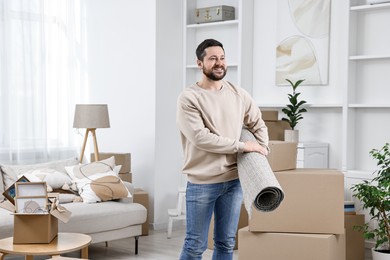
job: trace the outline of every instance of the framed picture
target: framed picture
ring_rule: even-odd
[[[46,214],[48,213],[47,204],[47,197],[45,196],[40,196],[42,197],[36,196],[38,197],[16,197],[14,198],[15,202],[15,213],[24,214]]]
[[[280,86],[284,85],[288,85],[287,79],[294,81],[305,79],[303,85],[327,85],[329,72],[329,52],[331,0],[278,0],[277,5],[278,14],[277,21],[276,66],[275,71],[276,85]]]
[[[17,182],[16,184],[15,182],[16,192],[16,197],[28,197],[43,196],[47,196],[47,191],[46,182]]]
[[[20,182],[29,182],[29,180],[24,176],[23,176],[20,178],[12,185],[6,190],[3,193],[4,197],[8,199],[14,206],[15,204],[14,199],[16,196],[16,192],[15,183]]]

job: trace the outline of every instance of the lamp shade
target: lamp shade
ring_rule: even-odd
[[[75,128],[109,128],[110,126],[108,110],[107,104],[76,104],[75,109],[74,119],[73,126]]]

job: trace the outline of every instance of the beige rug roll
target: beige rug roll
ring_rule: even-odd
[[[284,193],[270,166],[266,157],[256,152],[250,152],[246,153],[239,153],[237,160],[239,178],[242,188],[245,207],[248,213],[251,218],[252,204],[256,210],[267,212],[275,210],[280,204],[284,198]],[[244,142],[252,140],[256,141],[254,136],[248,129],[243,129],[242,131],[240,140]]]

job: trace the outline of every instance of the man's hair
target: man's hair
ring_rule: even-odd
[[[205,49],[209,48],[207,47],[212,47],[217,46],[221,47],[223,50],[224,52],[223,44],[220,42],[214,39],[207,39],[205,40],[199,44],[196,50],[196,53],[197,59],[203,61],[203,60],[206,55]]]

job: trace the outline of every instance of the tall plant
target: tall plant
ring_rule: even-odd
[[[296,90],[300,84],[304,81],[304,79],[300,80],[299,80],[294,83],[288,79],[286,79],[290,84],[293,90],[292,94],[288,94],[288,98],[291,104],[287,104],[285,108],[282,109],[282,112],[288,117],[284,117],[281,119],[288,122],[292,130],[294,130],[294,129],[300,120],[303,119],[302,113],[307,112],[306,108],[301,107],[307,102],[304,100],[299,101],[298,98],[301,93],[297,92]]]
[[[374,171],[377,175],[371,181],[366,180],[362,183],[357,184],[352,187],[353,195],[363,203],[363,209],[368,209],[371,217],[370,221],[361,226],[359,230],[363,230],[364,237],[367,239],[373,239],[376,241],[375,248],[379,248],[384,249],[385,252],[390,253],[390,207],[390,150],[389,143],[387,143],[380,149],[372,149],[369,154],[376,160],[380,170]],[[372,221],[377,221],[377,228],[371,228],[369,224]]]

